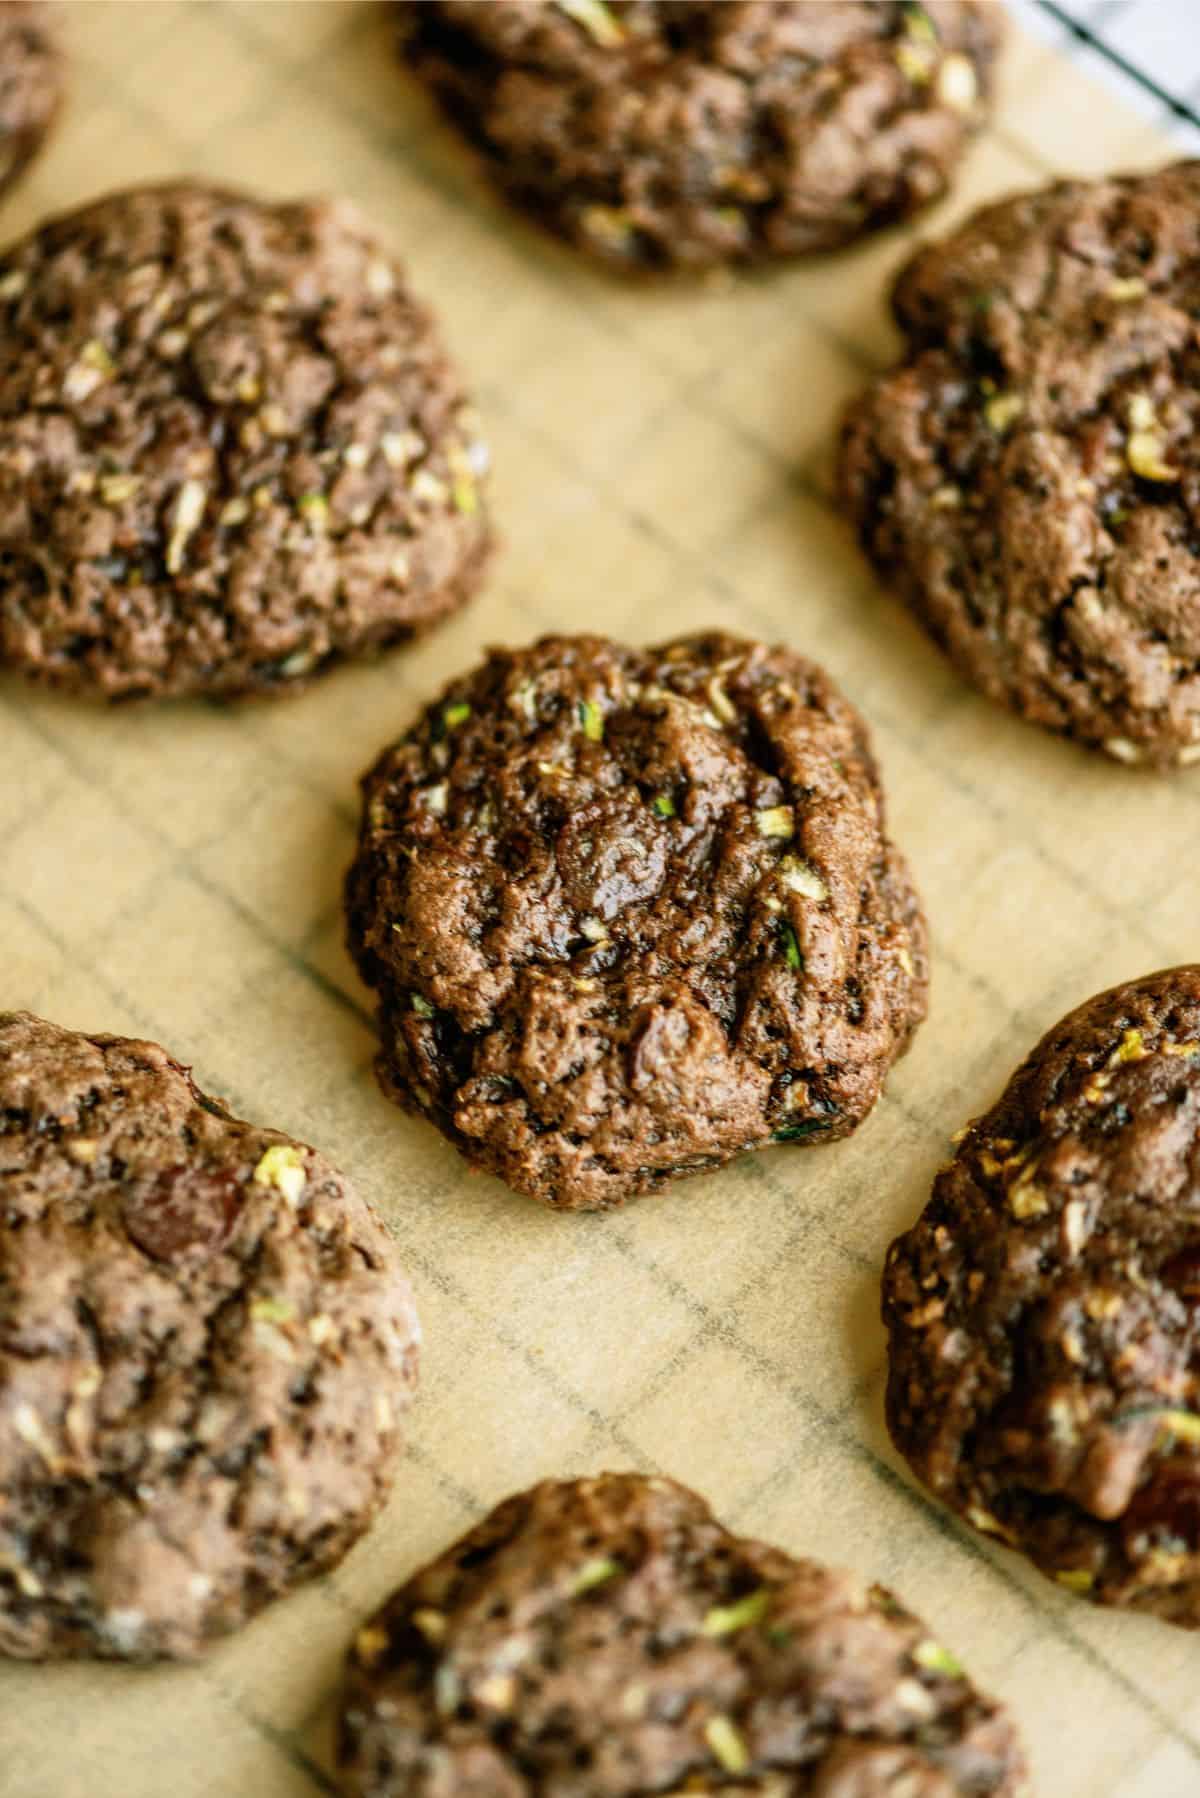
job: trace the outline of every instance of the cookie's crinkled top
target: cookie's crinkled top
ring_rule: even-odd
[[[890,1421],[898,1444],[933,1490],[979,1526],[1014,1543],[1073,1590],[1200,1625],[1200,1352],[1195,1327],[1200,1281],[1200,967],[1183,967],[1148,977],[1093,998],[1051,1030],[1016,1073],[998,1104],[969,1128],[918,1223],[891,1248],[885,1277],[884,1310],[891,1333]]]
[[[0,389],[0,559],[6,602],[0,621],[0,658],[54,683],[114,696],[279,689],[332,658],[387,641],[451,608],[487,537],[479,485],[486,455],[427,313],[407,295],[400,272],[347,205],[315,201],[275,205],[196,185],[161,185],[110,196],[46,224],[0,258],[0,323],[7,349]]]
[[[1196,453],[1200,356],[1194,319],[1200,303],[1200,162],[1141,176],[1064,184],[987,207],[949,238],[919,252],[896,283],[895,316],[912,341],[909,360],[853,407],[845,431],[840,486],[869,551],[972,680],[1021,714],[1133,764],[1178,765],[1200,759],[1200,458]]]
[[[352,943],[367,981],[380,993],[385,1085],[437,1121],[512,1186],[561,1205],[604,1205],[762,1142],[844,1135],[874,1106],[886,1072],[925,1010],[925,930],[904,862],[886,837],[879,780],[863,722],[820,669],[796,655],[714,632],[640,653],[597,637],[547,638],[525,651],[495,651],[480,669],[455,683],[365,777],[362,835],[347,889]]]
[[[940,194],[979,111],[1000,34],[1000,7],[971,0],[930,0],[929,5],[832,0],[614,0],[509,0],[481,7],[468,0],[422,0],[401,8],[408,55],[493,160],[496,173],[517,197],[592,252],[620,267],[690,264],[826,249]]]
[[[189,1656],[301,1577],[321,1570],[349,1546],[382,1500],[398,1444],[397,1425],[414,1381],[418,1323],[391,1243],[369,1210],[318,1152],[232,1118],[154,1043],[79,1035],[23,1014],[0,1014],[0,1652],[16,1655]]]
[[[973,1688],[951,1653],[886,1591],[724,1530],[699,1496],[669,1480],[612,1474],[570,1482],[547,1482],[509,1500],[397,1592],[355,1638],[342,1703],[339,1760],[345,1791],[355,1798],[424,1798],[471,1791],[497,1798],[634,1798],[651,1793],[743,1791],[848,1798],[902,1791],[913,1798],[997,1798],[1016,1791],[1023,1762],[1012,1729],[1000,1708]]]

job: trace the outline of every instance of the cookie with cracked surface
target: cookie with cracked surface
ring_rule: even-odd
[[[390,1484],[401,1416],[415,1383],[419,1332],[410,1293],[385,1230],[340,1175],[315,1150],[232,1118],[159,1046],[143,1041],[77,1034],[22,1013],[0,1014],[0,1653],[18,1657],[190,1658],[291,1587],[336,1563],[370,1522]]]
[[[900,1798],[996,1798],[1017,1792],[1024,1760],[1005,1710],[973,1687],[955,1658],[888,1591],[723,1529],[700,1496],[668,1479],[610,1473],[577,1481],[548,1481],[509,1499],[399,1590],[359,1632],[350,1653],[341,1702],[338,1765],[346,1798],[461,1798],[469,1794],[563,1798],[636,1798],[646,1793],[753,1792],[772,1798]]]
[[[906,361],[852,406],[843,429],[840,495],[868,554],[971,683],[1021,716],[1129,764],[1167,768],[1200,760],[1200,455],[1197,450],[1199,359],[1194,317],[1200,302],[1200,160],[1141,176],[1061,184],[986,207],[947,240],[922,249],[900,274],[892,305],[910,344]]]
[[[604,1208],[772,1141],[819,1142],[848,1134],[868,1113],[926,1008],[926,930],[906,864],[886,835],[880,781],[864,723],[820,668],[791,652],[712,632],[641,652],[596,636],[546,637],[528,649],[494,651],[481,667],[454,682],[364,777],[361,838],[345,887],[351,952],[379,999],[381,1084],[399,1104],[434,1121],[471,1163],[556,1208]]]
[[[0,323],[8,351],[0,392],[0,661],[57,686],[112,698],[286,692],[328,664],[396,642],[454,610],[477,584],[489,539],[480,481],[487,455],[429,314],[409,296],[401,273],[347,206],[321,201],[273,204],[201,185],[173,184],[115,194],[47,223],[0,258]]]
[[[16,179],[41,146],[53,122],[61,100],[64,67],[50,8],[39,0],[0,0],[0,196]]]
[[[1000,7],[981,0],[929,0],[924,6],[893,0],[578,0],[508,0],[484,7],[467,0],[410,0],[401,7],[403,53],[478,149],[509,196],[560,235],[617,269],[628,271],[748,261],[830,249],[941,196],[985,104],[1001,32]]]
[[[1048,1033],[1014,1075],[1000,1101],[967,1130],[921,1218],[890,1250],[884,1280],[884,1315],[890,1334],[888,1417],[893,1439],[927,1487],[976,1526],[1008,1542],[1065,1587],[1102,1603],[1148,1611],[1181,1625],[1200,1626],[1200,1356],[1194,1331],[1200,1280],[1200,967],[1189,965],[1133,981],[1089,1000]]]

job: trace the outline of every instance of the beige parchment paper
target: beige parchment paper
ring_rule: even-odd
[[[387,12],[372,4],[90,0],[64,8],[74,78],[54,146],[0,212],[3,239],[106,188],[189,171],[282,194],[335,189],[359,201],[407,262],[474,383],[496,460],[494,507],[506,540],[487,590],[465,614],[411,651],[337,675],[295,703],[99,711],[0,680],[0,1000],[76,1026],[157,1037],[240,1112],[319,1144],[361,1184],[403,1244],[428,1336],[422,1386],[393,1500],[340,1570],[277,1606],[199,1666],[136,1672],[113,1667],[0,1665],[0,1798],[301,1798],[330,1790],[330,1723],[340,1659],[354,1626],[401,1578],[511,1490],[540,1477],[631,1465],[664,1470],[702,1488],[728,1523],[891,1582],[1020,1718],[1044,1798],[1165,1798],[1200,1791],[1200,1643],[1151,1620],[1094,1611],[948,1520],[903,1475],[882,1428],[877,1276],[887,1241],[918,1212],[951,1132],[992,1098],[1013,1063],[1062,1010],[1110,982],[1200,954],[1200,774],[1155,782],[1021,727],[968,692],[858,560],[825,497],[837,407],[896,347],[881,288],[915,233],[892,232],[839,257],[758,276],[650,290],[620,287],[508,215],[391,55]],[[339,880],[352,848],[358,772],[436,686],[493,642],[588,626],[643,641],[714,623],[791,642],[826,664],[873,723],[898,839],[912,858],[933,924],[932,1014],[874,1116],[851,1141],[818,1151],[774,1150],[610,1217],[557,1218],[471,1175],[432,1130],[399,1115],[374,1089],[369,1006],[341,947]],[[1169,153],[1154,132],[1047,48],[1017,36],[1006,60],[999,117],[973,149],[952,199],[920,224],[931,232],[989,196],[1063,172],[1151,165]]]

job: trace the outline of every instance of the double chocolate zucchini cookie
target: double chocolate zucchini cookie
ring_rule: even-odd
[[[107,697],[285,692],[334,661],[394,642],[454,610],[476,585],[489,541],[480,480],[487,456],[429,314],[408,295],[401,272],[349,208],[321,201],[276,205],[201,185],[173,184],[118,193],[51,221],[0,258],[0,326],[6,349],[0,392],[0,661],[50,683]]]
[[[398,1427],[415,1383],[419,1333],[411,1297],[390,1240],[366,1205],[316,1150],[238,1121],[195,1087],[187,1071],[153,1043],[73,1033],[24,1014],[0,1014],[0,1653],[19,1657],[94,1656],[141,1660],[191,1657],[295,1584],[335,1564],[366,1527],[385,1497],[399,1445]]]
[[[869,555],[971,682],[1023,717],[1136,766],[1172,767],[1200,760],[1200,342],[1200,161],[1146,175],[1061,184],[987,207],[946,240],[921,250],[902,272],[893,292],[894,314],[910,342],[906,361],[853,405],[843,430],[840,495]]]
[[[933,1493],[977,1527],[1013,1545],[1066,1588],[1102,1603],[1145,1610],[1187,1627],[1200,1625],[1200,1099],[1200,968],[1184,966],[1118,987],[1087,1002],[1050,1031],[1014,1075],[998,1104],[968,1128],[919,1222],[891,1247],[884,1279],[884,1316],[890,1333],[889,1424],[897,1445]]]
[[[711,632],[640,652],[596,636],[548,637],[524,650],[494,651],[480,668],[454,682],[364,777],[361,837],[346,888],[350,949],[379,1002],[381,1084],[401,1106],[432,1119],[473,1164],[557,1208],[607,1207],[770,1142],[815,1143],[846,1135],[869,1113],[926,1007],[926,930],[905,862],[886,835],[880,780],[864,723],[819,667],[788,651]]]
[[[679,0],[531,0],[410,0],[400,8],[404,54],[474,144],[510,197],[560,234],[616,268],[630,270],[760,259],[830,249],[943,194],[972,129],[982,118],[1000,35],[1001,8],[987,0]]]
[[[1005,1711],[974,1688],[954,1656],[887,1591],[723,1529],[700,1496],[669,1480],[625,1474],[541,1485],[510,1499],[399,1590],[356,1636],[342,1698],[337,1764],[346,1798],[639,1798],[652,1793],[755,1793],[772,1798],[1001,1798],[1018,1791],[1024,1760]]]

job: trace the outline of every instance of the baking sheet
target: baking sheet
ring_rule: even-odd
[[[242,1114],[317,1142],[359,1182],[402,1242],[428,1335],[422,1389],[389,1509],[339,1570],[276,1607],[194,1669],[0,1665],[0,1793],[5,1798],[297,1798],[329,1790],[330,1721],[340,1658],[356,1622],[405,1575],[509,1491],[539,1477],[636,1464],[697,1484],[728,1523],[887,1580],[1019,1715],[1041,1792],[1059,1798],[1164,1798],[1200,1790],[1200,1705],[1193,1635],[1088,1608],[940,1514],[901,1472],[882,1425],[877,1275],[886,1243],[917,1214],[952,1130],[991,1100],[1013,1062],[1063,1010],[1108,983],[1199,954],[1200,778],[1143,779],[1019,725],[968,692],[858,560],[826,500],[831,433],[838,404],[897,348],[880,293],[914,233],[900,230],[812,266],[654,290],[622,288],[510,217],[391,57],[386,12],[370,4],[90,3],[65,8],[74,84],[54,146],[0,212],[4,238],[107,187],[188,171],[284,194],[335,188],[359,200],[406,259],[473,381],[496,457],[495,510],[506,540],[486,592],[466,613],[410,652],[336,675],[295,703],[99,711],[0,681],[0,1005],[29,1007],[68,1025],[158,1037]],[[932,1014],[874,1116],[851,1141],[814,1152],[773,1150],[611,1217],[555,1217],[468,1173],[439,1136],[385,1104],[372,1083],[369,1006],[341,947],[339,885],[356,826],[356,774],[438,685],[492,642],[591,625],[641,641],[712,623],[789,641],[827,664],[874,725],[897,838],[912,859],[935,932]],[[1153,166],[1168,141],[1155,123],[1094,87],[1051,41],[1020,35],[1007,53],[999,118],[973,149],[955,193],[920,229],[942,227],[985,198],[1060,171]]]

